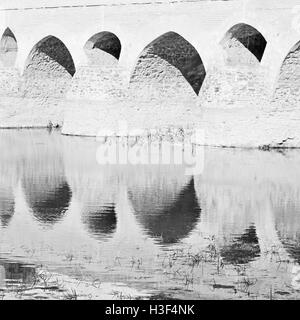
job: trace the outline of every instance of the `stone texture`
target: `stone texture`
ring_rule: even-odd
[[[199,54],[193,46],[178,34],[173,32],[168,32],[157,39],[147,46],[140,56],[135,69],[131,78],[131,83],[143,88],[143,93],[147,94],[150,88],[150,95],[151,93],[152,86],[161,88],[162,94],[178,95],[178,90],[183,95],[188,94],[186,87],[186,81],[188,82],[197,95],[200,90],[206,74],[204,66]],[[169,89],[170,83],[174,86]]]
[[[118,64],[118,60],[110,54],[98,49],[93,49],[94,52],[89,53],[89,57],[92,58],[92,62],[88,65],[79,67],[73,79],[67,95],[68,100],[76,99],[83,100],[99,100],[119,98],[124,97],[125,84],[122,78],[122,71]]]
[[[118,132],[118,120],[127,121],[132,129],[140,128],[147,131],[178,127],[206,129],[206,144],[222,146],[265,147],[271,146],[284,147],[299,146],[298,75],[298,48],[291,49],[299,40],[297,16],[292,9],[300,4],[300,0],[288,0],[280,4],[274,0],[260,1],[185,1],[157,3],[156,4],[126,1],[120,6],[105,0],[93,2],[96,6],[87,8],[87,1],[78,0],[75,7],[69,8],[70,1],[53,2],[52,9],[30,9],[38,4],[26,0],[22,2],[16,0],[2,5],[13,10],[1,11],[0,28],[5,36],[2,42],[6,56],[1,62],[0,91],[0,127],[46,126],[50,123],[63,125],[63,132],[67,134],[94,135],[100,130]],[[56,35],[60,49],[47,38],[50,34]],[[6,33],[7,25],[14,33],[14,37]],[[41,50],[41,43],[47,46]]]
[[[295,46],[287,56],[282,65],[279,76],[274,96],[274,102],[282,111],[286,111],[287,108],[293,110],[299,106],[300,98],[300,85],[299,87],[300,79],[300,43],[295,45]]]
[[[23,86],[24,97],[28,97],[36,99],[51,98],[59,98],[64,97],[66,92],[69,88],[69,84],[75,72],[75,67],[71,56],[64,44],[58,39],[54,37],[48,37],[36,45],[31,52],[23,77],[24,81]]]

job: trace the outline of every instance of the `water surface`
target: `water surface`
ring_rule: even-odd
[[[100,143],[91,138],[61,136],[59,131],[35,130],[1,130],[0,135],[0,178],[0,299],[150,299],[161,298],[186,299],[298,299],[300,295],[300,151],[275,152],[206,148],[204,156],[204,170],[201,175],[186,175],[185,165],[99,165],[96,160],[96,153]]]

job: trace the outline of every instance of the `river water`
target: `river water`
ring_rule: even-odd
[[[92,138],[62,136],[59,131],[35,130],[1,130],[0,135],[0,298],[9,299],[300,299],[300,151],[268,151],[207,148],[203,149],[203,171],[188,175],[185,164],[100,164],[96,157],[100,142]]]

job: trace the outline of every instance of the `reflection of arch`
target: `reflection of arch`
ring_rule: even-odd
[[[86,43],[84,47],[86,53],[92,62],[96,64],[102,62],[101,59],[103,56],[101,55],[101,51],[106,53],[112,56],[116,59],[118,60],[120,56],[121,50],[121,43],[118,37],[114,34],[110,32],[104,31],[99,33],[98,33],[91,37]]]
[[[243,264],[248,263],[260,256],[260,250],[259,241],[257,236],[255,226],[251,226],[247,229],[246,229],[244,234],[235,237],[231,243],[231,244],[221,247],[221,254],[225,263],[238,264]]]
[[[24,71],[25,85],[25,95],[31,97],[42,97],[46,96],[57,97],[62,97],[64,96],[72,78],[75,73],[75,66],[71,55],[66,46],[57,38],[53,36],[47,36],[36,44],[29,54]]]
[[[150,43],[143,51],[140,55],[131,79],[131,82],[144,80],[145,82],[150,79],[155,79],[163,85],[166,80],[172,81],[172,78],[175,79],[179,77],[179,75],[183,76],[193,89],[196,94],[198,94],[200,90],[206,74],[205,68],[198,52],[190,43],[178,34],[174,32],[167,32]]]
[[[18,47],[16,38],[12,31],[8,28],[7,27],[3,34],[0,43],[0,60],[3,64],[5,67],[9,67],[14,66],[17,56]]]
[[[290,201],[286,203],[281,203],[280,206],[274,208],[275,221],[276,225],[276,229],[280,240],[285,248],[287,252],[294,260],[300,264],[300,220],[299,218],[300,214],[300,210],[298,205]]]
[[[230,28],[227,32],[224,38],[221,42],[221,44],[228,54],[228,62],[233,64],[242,63],[253,63],[261,61],[266,48],[267,42],[263,35],[259,31],[253,27],[247,24],[243,23],[239,23]],[[245,48],[251,53],[251,57],[250,55],[247,56]]]
[[[85,229],[90,236],[100,241],[111,238],[117,226],[116,205],[116,195],[118,183],[118,166],[101,166],[96,160],[95,156],[98,146],[94,139],[78,137],[73,137],[63,136],[63,142],[65,175],[72,190],[74,201],[78,204],[81,217],[81,221]],[[85,155],[79,157],[78,154]]]
[[[26,198],[36,220],[44,224],[49,225],[53,224],[61,220],[64,216],[69,206],[71,199],[72,194],[67,182],[63,181],[64,180],[58,181],[52,180],[49,184],[50,177],[45,177],[45,179],[42,183],[39,179],[39,181],[32,181],[24,180],[24,187]]]
[[[86,226],[89,233],[91,235],[99,240],[103,240],[107,238],[112,235],[115,231],[117,226],[117,221],[115,209],[115,204],[108,204],[103,206],[97,210],[96,207],[94,211],[91,210],[83,215],[82,220],[83,224]]]
[[[62,138],[59,132],[54,130],[50,133],[45,130],[40,131],[32,130],[27,130],[21,135],[17,135],[18,139],[15,144],[18,153],[19,165],[22,175],[21,181],[25,198],[28,205],[31,209],[35,219],[40,222],[49,225],[53,224],[63,218],[71,200],[72,194],[71,189],[66,181],[65,174],[65,170],[62,152]]]
[[[7,192],[7,190],[1,190],[0,188],[0,218],[1,224],[3,227],[7,227],[14,213],[15,205],[13,194],[11,192]]]
[[[175,197],[170,199],[168,193],[163,190],[152,188],[134,192],[129,191],[129,199],[131,200],[136,216],[138,222],[146,229],[150,236],[155,238],[163,244],[169,244],[176,243],[187,237],[192,230],[193,230],[199,219],[201,210],[198,204],[194,187],[194,180],[192,179]]]

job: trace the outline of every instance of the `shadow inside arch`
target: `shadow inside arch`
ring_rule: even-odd
[[[256,29],[250,25],[243,23],[239,23],[230,28],[226,33],[221,43],[221,44],[225,49],[237,47],[236,42],[240,44],[251,52],[258,62],[261,62],[267,45],[267,42],[264,36]]]
[[[155,58],[160,58],[180,71],[183,76],[191,86],[196,94],[198,95],[199,93],[206,75],[206,71],[202,60],[196,49],[185,39],[177,33],[171,31],[162,35],[147,45],[140,55],[134,71],[131,78],[131,82],[132,82],[139,77],[141,72],[147,73],[146,71],[140,69],[150,69],[150,65],[154,63]],[[149,64],[149,67],[142,68],[143,63]],[[165,72],[167,70],[155,70],[159,73]],[[151,73],[147,75],[151,77]]]
[[[61,66],[73,77],[76,71],[74,62],[71,55],[69,51],[62,41],[54,36],[50,35],[43,39],[38,42],[33,48],[30,53],[26,65],[26,69],[32,66],[37,70],[41,65],[41,61],[49,62],[49,60],[54,62]]]
[[[4,67],[10,67],[14,66],[17,57],[18,47],[16,38],[14,34],[9,27],[4,32],[0,41],[0,60],[2,63]]]
[[[111,55],[117,59],[118,60],[120,56],[121,52],[121,43],[118,37],[114,34],[110,32],[104,31],[96,34],[91,37],[86,43],[84,47],[85,51],[89,53],[94,50],[97,49],[101,50]]]

